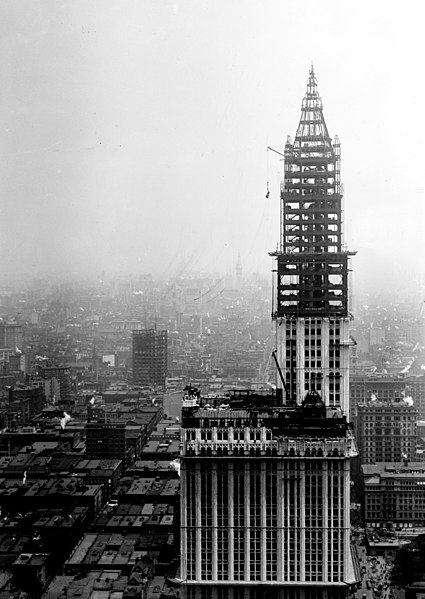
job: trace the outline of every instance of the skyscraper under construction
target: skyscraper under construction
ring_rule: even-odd
[[[293,143],[288,139],[285,149],[285,168],[281,191],[281,232],[278,250],[271,254],[276,260],[273,315],[276,327],[276,346],[277,386],[274,392],[235,391],[222,398],[202,398],[197,390],[189,388],[183,401],[181,486],[182,490],[181,536],[182,542],[182,576],[187,598],[207,597],[225,599],[271,598],[282,599],[345,598],[356,582],[350,546],[350,458],[355,455],[353,437],[347,421],[349,358],[348,260],[351,254],[344,249],[342,230],[342,197],[340,179],[340,145],[329,138],[313,68],[310,72],[299,125]]]

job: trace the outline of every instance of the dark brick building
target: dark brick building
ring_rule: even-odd
[[[157,331],[153,329],[137,330],[133,331],[133,380],[135,384],[142,385],[153,385],[165,387],[167,372],[167,330]]]

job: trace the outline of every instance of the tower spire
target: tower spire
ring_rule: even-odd
[[[318,85],[313,66],[312,64],[309,74],[306,93],[303,99],[301,108],[302,112],[295,139],[295,147],[300,147],[306,144],[310,146],[320,144],[326,146],[327,151],[332,151],[332,146],[331,141],[323,114],[323,106],[321,97],[318,92]]]
[[[315,75],[313,63],[311,63],[311,66],[309,72],[309,78],[307,83],[308,87],[313,86],[317,88],[317,81]]]

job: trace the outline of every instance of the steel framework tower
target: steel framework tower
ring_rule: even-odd
[[[284,178],[281,185],[281,210],[280,249],[270,254],[276,257],[277,293],[272,316],[276,322],[277,348],[278,360],[284,373],[284,380],[277,383],[285,389],[286,405],[300,405],[308,391],[318,391],[326,406],[339,407],[348,418],[349,384],[348,370],[350,339],[349,335],[348,286],[348,259],[355,253],[346,251],[343,244],[343,232],[342,187],[340,181],[340,145],[337,137],[332,143],[323,115],[322,102],[317,90],[317,82],[312,66],[309,76],[306,94],[302,103],[302,112],[294,143],[288,138],[285,148]]]

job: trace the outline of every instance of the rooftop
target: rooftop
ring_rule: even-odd
[[[425,478],[425,462],[409,462],[405,461],[390,463],[380,462],[373,464],[363,464],[362,467],[363,475],[368,478],[369,485],[370,483],[371,485],[374,479],[378,485],[380,478],[406,478],[410,479],[415,478]]]
[[[135,533],[89,533],[85,534],[65,565],[65,572],[70,572],[74,567],[83,565],[95,568],[97,564],[102,567],[112,566],[119,569],[135,565],[138,560],[166,548],[174,547],[174,537],[173,533],[149,533],[145,534]]]
[[[307,394],[302,404],[294,406],[282,405],[282,399],[275,391],[233,390],[222,396],[212,396],[202,397],[197,389],[186,387],[187,391],[183,399],[182,422],[182,428],[208,428],[234,426],[266,427],[272,430],[273,435],[319,437],[347,437],[348,424],[340,409],[325,406],[318,393],[312,391]]]
[[[412,412],[416,412],[417,408],[411,403],[407,401],[402,398],[401,399],[397,398],[381,400],[382,399],[370,399],[363,402],[359,402],[357,406],[359,410],[374,409],[385,409],[385,408],[393,410],[395,409],[411,411]]]
[[[28,566],[28,565],[35,566],[40,566],[46,563],[46,562],[50,554],[44,553],[21,553],[15,561],[13,565],[15,566],[19,566],[23,565]]]
[[[179,493],[180,485],[180,481],[177,479],[172,479],[156,477],[136,477],[130,478],[123,478],[120,482],[115,494],[118,496],[123,492],[131,502],[131,498],[140,497],[159,496],[163,497],[165,502],[169,498],[173,498]]]

